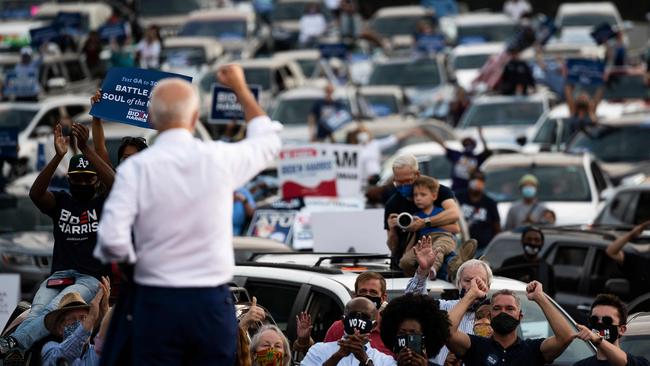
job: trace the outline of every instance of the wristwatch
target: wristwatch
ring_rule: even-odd
[[[429,219],[425,219],[425,221],[424,225],[427,229],[428,228],[432,227],[431,221]]]

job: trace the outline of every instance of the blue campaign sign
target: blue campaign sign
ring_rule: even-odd
[[[0,157],[5,158],[17,158],[18,136],[18,128],[8,127],[0,127]]]
[[[61,35],[60,31],[60,27],[57,25],[51,25],[39,28],[34,28],[29,30],[31,42],[32,47],[38,48],[43,44],[49,42],[55,42]]]
[[[590,34],[597,44],[601,45],[616,35],[616,33],[611,26],[607,23],[602,23],[594,28]]]
[[[346,45],[342,43],[329,43],[327,44],[319,44],[319,49],[322,58],[327,58],[325,59],[333,58],[346,59],[348,50]]]
[[[429,53],[438,52],[444,49],[446,45],[444,36],[439,34],[426,34],[417,36],[416,43],[417,51]]]
[[[53,24],[59,26],[62,32],[70,35],[74,35],[81,34],[83,30],[83,18],[81,13],[75,12],[59,12],[53,21]]]
[[[566,66],[568,71],[567,82],[571,84],[594,85],[594,86],[603,84],[603,77],[605,66],[603,62],[597,60],[583,59],[575,59],[567,59]]]
[[[91,109],[90,115],[106,120],[123,123],[145,128],[153,128],[149,122],[148,109],[151,90],[161,79],[173,77],[184,79],[191,83],[192,78],[184,75],[136,68],[115,67],[109,70],[102,84],[102,93],[100,102],[93,105]]]
[[[210,122],[215,123],[227,123],[233,121],[244,121],[244,113],[235,93],[230,89],[221,85],[215,84],[212,89],[212,99],[210,115]],[[261,89],[259,85],[250,85],[249,88],[258,102]]]
[[[14,70],[10,70],[5,75],[4,89],[3,92],[5,95],[9,95],[17,97],[30,97],[38,95],[39,91],[38,76],[36,70],[23,70],[19,73]]]
[[[123,21],[119,23],[111,24],[106,24],[100,27],[98,32],[102,41],[108,42],[112,39],[116,39],[120,41],[126,38],[126,25]]]

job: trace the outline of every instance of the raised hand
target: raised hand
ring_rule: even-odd
[[[72,124],[72,134],[76,139],[77,145],[81,151],[88,147],[87,146],[88,140],[90,135],[89,130],[86,126],[76,123]]]
[[[302,312],[296,316],[297,322],[297,339],[308,339],[310,336],[312,327],[311,316],[306,312]]]
[[[104,295],[104,290],[102,284],[100,283],[98,290],[95,296],[91,302],[89,311],[86,317],[83,321],[83,327],[88,331],[92,331],[98,320],[100,316],[100,304]]]
[[[630,238],[633,239],[638,238],[646,228],[650,227],[650,220],[648,220],[634,227],[630,233]]]
[[[244,329],[248,329],[251,325],[258,322],[262,322],[266,316],[265,311],[261,307],[257,306],[257,301],[256,297],[253,297],[251,305],[247,313],[243,317],[240,322],[240,324]]]
[[[430,237],[425,234],[417,243],[413,248],[419,265],[420,269],[428,271],[432,268],[435,261],[437,252],[432,249],[432,241]]]
[[[471,280],[471,286],[468,295],[472,299],[480,299],[486,297],[489,290],[486,283],[481,279],[476,277]]]
[[[91,104],[92,105],[96,103],[100,102],[101,98],[101,89],[98,89],[95,93],[91,98],[90,100]]]
[[[62,157],[66,154],[68,150],[69,140],[69,136],[63,136],[61,123],[56,125],[54,132],[54,137],[55,135],[54,141],[55,149],[57,156]]]
[[[244,74],[243,69],[241,65],[235,64],[228,64],[220,67],[217,72],[217,79],[219,83],[225,86],[234,90],[239,88],[246,87],[246,82]]]
[[[543,286],[540,282],[536,281],[532,281],[527,285],[526,290],[527,294],[527,298],[532,301],[536,301],[539,300],[544,297]]]
[[[577,324],[578,329],[578,333],[573,336],[584,341],[589,341],[593,343],[597,343],[600,341],[601,337],[586,326],[579,324]]]

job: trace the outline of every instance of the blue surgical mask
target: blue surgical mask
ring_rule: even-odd
[[[75,322],[65,326],[63,332],[63,339],[66,339],[71,336],[78,327],[81,326],[81,321],[77,320]]]
[[[413,184],[405,184],[397,186],[396,185],[396,190],[404,197],[408,199],[412,199],[413,197]]]
[[[533,198],[536,196],[537,190],[535,186],[528,185],[523,187],[522,187],[521,191],[524,198]]]

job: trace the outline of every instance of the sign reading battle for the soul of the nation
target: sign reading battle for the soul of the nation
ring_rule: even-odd
[[[153,87],[162,79],[171,77],[184,79],[191,83],[192,78],[184,75],[136,68],[118,68],[110,68],[103,82],[100,102],[93,104],[90,115],[106,120],[123,123],[145,128],[153,128],[149,122],[149,101]]]

